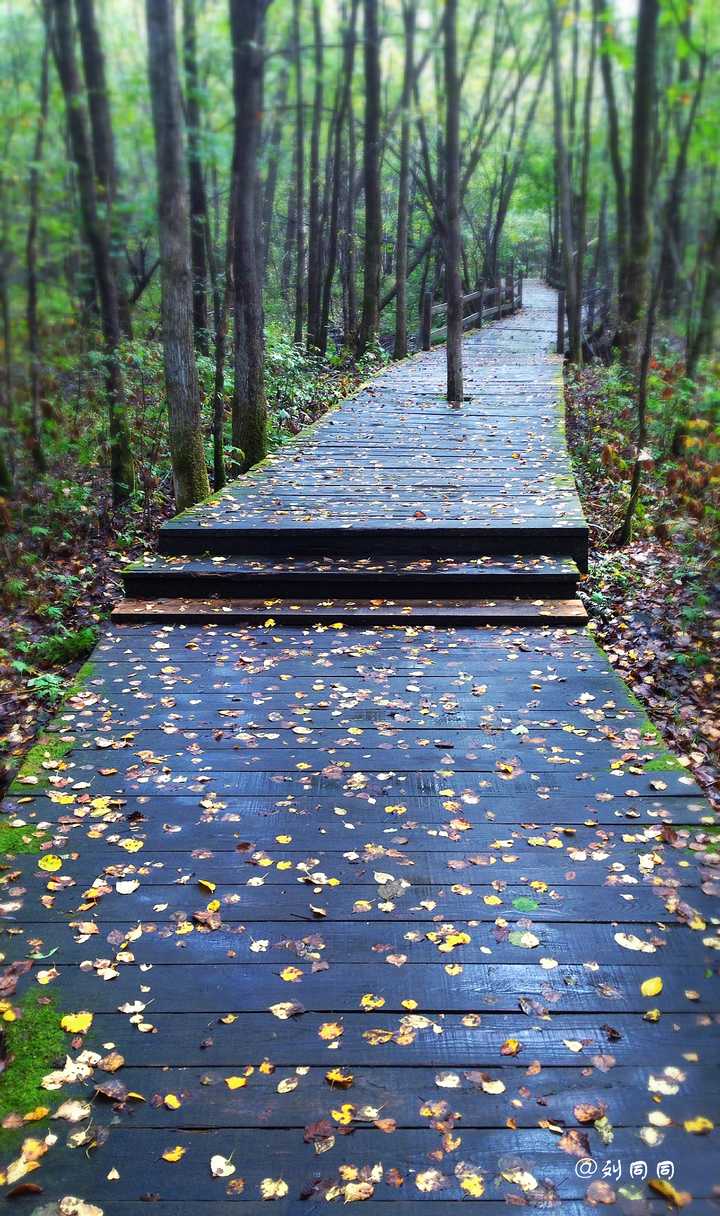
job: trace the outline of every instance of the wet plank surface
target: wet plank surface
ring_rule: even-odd
[[[300,554],[331,541],[334,550],[363,555],[441,552],[450,543],[450,553],[558,553],[585,556],[587,533],[565,446],[560,393],[561,363],[549,353],[555,326],[555,294],[539,284],[527,285],[526,310],[471,334],[465,341],[465,401],[459,405],[444,401],[445,355],[441,349],[389,367],[351,399],[323,417],[310,431],[284,446],[248,476],[162,528],[161,549],[167,553],[240,553],[254,550]]]
[[[44,1104],[56,1119],[7,1128],[2,1160],[19,1159],[23,1140],[58,1135],[27,1180],[44,1189],[15,1197],[16,1212],[74,1194],[111,1216],[150,1210],[190,1216],[206,1213],[313,1212],[362,1199],[368,1213],[446,1212],[457,1202],[472,1202],[486,1216],[517,1206],[574,1215],[595,1209],[650,1214],[669,1210],[656,1184],[670,1184],[688,1212],[709,1213],[717,1183],[720,1043],[720,865],[710,832],[715,817],[691,778],[672,757],[586,630],[564,624],[516,626],[318,619],[313,623],[274,621],[270,605],[264,622],[191,624],[182,617],[107,625],[83,681],[61,708],[34,763],[18,777],[2,809],[30,844],[40,832],[41,851],[12,857],[0,877],[1,950],[8,968],[31,962],[17,989],[53,997],[59,1013],[89,1015],[70,1029]],[[489,401],[500,355],[517,399],[487,437],[505,486],[530,474],[504,463],[507,418],[524,431],[539,470],[566,461],[551,407],[555,364],[542,362],[547,316],[541,305],[468,340],[469,382]],[[408,397],[440,466],[448,439],[437,391],[408,384]],[[349,437],[374,434],[373,406],[360,397],[332,433],[338,454]],[[372,392],[405,410],[400,367],[377,381]],[[273,520],[244,488],[235,495],[243,520]],[[537,505],[556,519],[567,503],[541,480]],[[289,487],[286,518],[295,525],[307,462]],[[411,486],[406,459],[397,457],[395,485]],[[406,557],[381,564],[385,579],[406,568]],[[516,355],[534,345],[536,378]],[[450,577],[475,576],[470,562],[456,560]],[[423,376],[439,376],[441,351],[425,362]],[[476,396],[458,426],[481,420]],[[213,529],[232,508],[199,516]],[[331,558],[302,567],[320,576]]]

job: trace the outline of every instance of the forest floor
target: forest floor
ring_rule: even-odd
[[[626,497],[632,410],[612,371],[593,367],[567,382],[568,434],[583,504],[591,529],[590,573],[580,588],[595,637],[669,744],[720,808],[720,686],[714,675],[720,651],[720,599],[718,591],[716,516],[712,503],[717,437],[701,420],[699,455],[691,429],[681,457],[648,466],[646,507],[636,539],[622,551],[607,543],[621,517]],[[118,569],[154,545],[158,528],[172,513],[169,478],[162,479],[137,509],[113,514],[102,471],[68,469],[68,457],[43,480],[26,479],[16,502],[0,501],[0,584],[0,785],[1,793],[94,644],[100,625],[121,593]],[[673,370],[659,366],[656,379],[673,387]],[[349,393],[363,377],[344,376],[343,389]],[[285,430],[298,430],[292,414]],[[327,378],[337,383],[337,371],[328,369]]]
[[[672,359],[655,362],[653,384],[656,397],[642,508],[633,541],[623,549],[614,548],[611,539],[625,512],[632,451],[632,405],[615,370],[592,366],[566,380],[568,438],[583,507],[590,526],[590,567],[579,591],[591,618],[589,628],[615,668],[644,706],[671,749],[697,778],[715,807],[720,809],[720,683],[716,677],[720,655],[720,604],[718,560],[717,475],[720,447],[712,403],[706,419],[702,399],[674,456],[669,450],[684,384]]]

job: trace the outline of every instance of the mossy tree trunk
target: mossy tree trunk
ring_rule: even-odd
[[[169,442],[177,509],[182,510],[209,495],[209,486],[201,428],[199,387],[194,355],[193,301],[188,190],[183,152],[181,108],[173,0],[146,0],[150,88],[156,152],[158,188],[158,216],[162,287],[161,315],[169,430]]]

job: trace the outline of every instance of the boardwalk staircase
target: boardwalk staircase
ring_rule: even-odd
[[[587,533],[566,452],[562,421],[560,360],[549,352],[555,328],[555,296],[546,287],[526,283],[524,307],[476,331],[465,341],[465,400],[459,405],[443,400],[445,350],[434,349],[391,367],[300,436],[286,444],[243,479],[162,527],[159,552],[123,572],[126,597],[113,614],[116,621],[182,619],[193,623],[266,619],[307,623],[356,619],[382,623],[581,624],[586,618],[575,591],[587,559]]]

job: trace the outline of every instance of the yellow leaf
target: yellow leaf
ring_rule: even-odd
[[[368,993],[362,996],[360,1004],[363,1009],[368,1010],[372,1010],[382,1008],[386,1002],[384,997]]]
[[[171,1110],[179,1110],[182,1104],[180,1099],[174,1093],[170,1093],[164,1096],[164,1103],[165,1107]]]
[[[463,1176],[460,1181],[460,1188],[474,1198],[480,1198],[484,1194],[485,1188],[484,1182],[482,1178],[479,1174],[470,1173]]]
[[[211,894],[216,890],[216,883],[203,879],[198,880],[198,886],[203,890]]]
[[[267,1178],[261,1181],[260,1185],[261,1195],[264,1200],[273,1200],[285,1197],[288,1193],[289,1189],[287,1183],[282,1180],[275,1180]]]
[[[318,1031],[319,1037],[324,1040],[332,1040],[342,1035],[344,1028],[340,1023],[334,1022],[328,1022],[321,1025]]]
[[[165,1150],[162,1154],[162,1159],[168,1162],[173,1163],[180,1161],[187,1151],[188,1150],[184,1147],[178,1145]]]
[[[287,982],[297,982],[302,979],[303,974],[302,970],[295,966],[287,966],[280,971],[280,978]]]
[[[225,1078],[225,1083],[230,1090],[235,1090],[243,1087],[247,1085],[247,1081],[246,1077],[234,1076]]]
[[[38,861],[38,867],[42,870],[48,872],[54,872],[58,870],[62,867],[62,859],[56,855],[50,854],[44,854]]]
[[[325,1075],[326,1081],[331,1085],[340,1088],[348,1088],[353,1085],[354,1077],[352,1074],[344,1074],[340,1068],[328,1070]]]
[[[659,995],[663,989],[663,982],[661,977],[652,977],[645,980],[641,985],[641,992],[643,996],[652,997]]]
[[[93,1019],[93,1014],[89,1012],[84,1011],[73,1014],[64,1015],[61,1019],[61,1028],[70,1033],[85,1033],[91,1026]]]
[[[713,1122],[709,1119],[703,1116],[698,1116],[692,1119],[683,1121],[686,1132],[693,1134],[698,1134],[703,1135],[713,1130],[714,1126]]]

